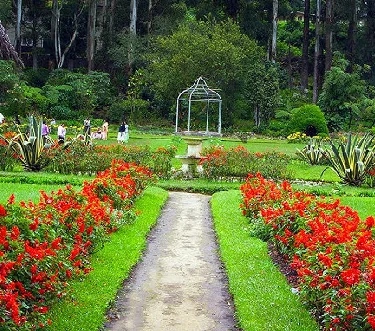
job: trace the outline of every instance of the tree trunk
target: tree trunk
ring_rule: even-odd
[[[319,85],[318,87],[319,79],[319,67],[320,45],[320,27],[321,21],[320,23],[321,7],[321,0],[317,0],[316,7],[317,5],[316,12],[316,20],[315,25],[316,23],[315,32],[316,35],[315,40],[316,38],[315,42],[314,63],[314,71],[313,92],[313,103],[316,104],[318,99],[318,93]]]
[[[326,3],[326,10],[325,31],[325,49],[326,53],[325,64],[325,71],[329,71],[331,69],[332,63],[333,54],[332,51],[332,44],[333,28],[334,4],[334,0],[327,0]]]
[[[130,41],[128,53],[128,73],[127,71],[128,78],[132,73],[133,69],[134,57],[134,46],[133,42],[136,37],[137,33],[136,29],[137,17],[137,1],[135,0],[131,0],[130,5],[130,24],[129,29],[130,37]]]
[[[310,0],[305,0],[304,15],[304,26],[303,39],[302,60],[301,81],[301,86],[303,91],[307,90],[308,88],[308,64],[309,38],[309,34],[310,12]]]
[[[87,54],[88,68],[88,72],[92,71],[94,67],[94,63],[95,43],[96,21],[96,10],[97,4],[96,0],[90,0],[89,7],[88,19],[87,28]]]
[[[53,0],[52,7],[52,9],[51,30],[53,34],[54,46],[55,61],[56,65],[60,62],[59,61],[61,55],[60,34],[60,28],[59,30],[60,24],[60,13],[61,9],[59,6],[58,0]]]
[[[110,39],[112,39],[113,33],[114,20],[114,16],[116,5],[116,0],[111,0],[110,9],[109,19],[108,28],[108,35]],[[110,41],[111,43],[111,40]]]
[[[356,38],[357,30],[357,1],[355,0],[351,0],[350,7],[351,5],[351,12],[350,10],[351,15],[348,28],[348,52],[347,56],[349,61],[349,69],[348,67],[349,72],[352,72],[355,59]]]
[[[32,42],[33,44],[32,49],[33,69],[37,69],[38,67],[38,51],[37,47],[38,41],[38,29],[37,31],[38,24],[38,20],[35,10],[33,13],[32,32]]]
[[[5,29],[2,25],[0,20],[0,59],[7,60],[12,60],[18,65],[23,68],[24,66],[23,62],[22,61],[18,55],[14,47],[11,43],[8,36],[5,31]]]
[[[254,113],[254,118],[255,126],[258,127],[259,127],[261,123],[260,112],[260,108],[258,104],[256,106],[255,104]]]
[[[291,51],[291,46],[289,42],[288,47],[288,81],[289,89],[292,89],[293,87],[292,69],[292,63],[291,58],[292,60]]]
[[[148,17],[147,28],[147,32],[148,36],[150,36],[152,25],[152,11],[153,5],[152,0],[149,0],[148,3]]]
[[[14,42],[16,52],[18,52],[18,54],[21,54],[21,29],[22,11],[22,0],[17,0],[17,16],[15,34],[15,44]]]
[[[368,46],[367,54],[365,56],[366,62],[371,65],[374,61],[375,49],[375,0],[368,0],[367,3],[366,17],[365,28],[365,33],[366,39]]]
[[[277,33],[278,13],[278,0],[273,0],[273,22],[272,27],[273,25],[272,32],[272,43],[271,56],[271,60],[274,64],[276,60],[276,56],[277,38]]]

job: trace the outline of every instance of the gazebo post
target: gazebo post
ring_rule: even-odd
[[[175,128],[175,133],[179,132],[178,131],[178,121],[179,105],[179,100],[180,94],[177,99],[176,112]]]
[[[219,106],[219,120],[218,133],[221,134],[221,108],[222,102],[220,99]]]
[[[190,132],[190,124],[191,108],[191,97],[189,97],[188,110],[188,126],[187,131]]]
[[[207,105],[206,120],[206,134],[208,133],[209,125],[209,104],[210,104],[208,99]]]

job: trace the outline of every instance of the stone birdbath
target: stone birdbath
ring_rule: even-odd
[[[187,150],[186,155],[177,155],[174,157],[182,161],[182,165],[181,170],[184,174],[188,174],[193,175],[197,173],[201,173],[203,170],[200,164],[201,158],[200,154],[202,150],[202,146],[203,138],[199,137],[183,137],[183,139],[187,144]]]

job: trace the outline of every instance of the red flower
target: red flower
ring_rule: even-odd
[[[359,283],[360,277],[360,271],[357,269],[350,268],[352,269],[348,269],[341,272],[341,277],[344,282],[350,286],[354,285],[358,283]]]
[[[7,214],[7,212],[3,205],[0,204],[0,217],[5,217]]]

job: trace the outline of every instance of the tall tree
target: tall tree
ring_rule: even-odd
[[[318,98],[319,82],[319,68],[320,46],[320,29],[321,21],[320,23],[321,9],[321,0],[317,0],[316,3],[316,7],[315,38],[315,42],[314,63],[314,70],[313,91],[313,103],[317,103]]]
[[[304,21],[303,38],[302,59],[301,81],[301,86],[304,91],[308,88],[308,68],[309,60],[308,62],[309,48],[309,36],[310,14],[310,0],[305,0],[304,9]]]
[[[333,30],[334,7],[334,0],[326,0],[326,9],[325,30],[325,50],[326,54],[325,61],[325,71],[329,71],[331,68],[332,64],[333,52],[332,48]]]
[[[88,70],[89,72],[94,69],[94,64],[95,42],[96,23],[97,13],[97,0],[90,0],[89,3],[88,15],[87,28],[87,56]]]
[[[5,29],[1,23],[1,20],[0,23],[0,59],[7,60],[14,60],[14,62],[21,67],[25,67],[22,61],[18,55],[10,41],[8,36],[5,31]]]
[[[137,0],[131,0],[130,3],[130,23],[129,27],[130,41],[128,55],[128,75],[129,77],[132,73],[133,69],[134,55],[134,40],[136,39],[137,33],[137,24],[136,26],[137,20]]]
[[[59,68],[63,67],[67,54],[70,50],[77,37],[78,33],[78,28],[79,20],[83,11],[84,7],[84,2],[77,1],[76,6],[73,12],[73,17],[71,21],[73,28],[69,37],[64,44],[61,40],[61,11],[63,7],[63,2],[58,0],[53,0],[52,5],[51,31],[51,36],[53,40],[54,48],[54,58],[56,67]]]
[[[278,0],[273,0],[273,11],[272,30],[272,39],[271,56],[271,60],[274,64],[276,60],[276,53],[277,43],[276,45],[277,38],[277,34],[278,14]]]
[[[16,51],[20,54],[21,50],[21,29],[22,11],[22,0],[17,0],[17,16],[15,34],[15,41],[14,43]]]
[[[348,68],[349,72],[352,72],[355,59],[356,46],[357,22],[358,19],[357,14],[357,0],[350,0],[350,15],[348,29],[348,52],[347,56],[349,61],[349,66]]]

